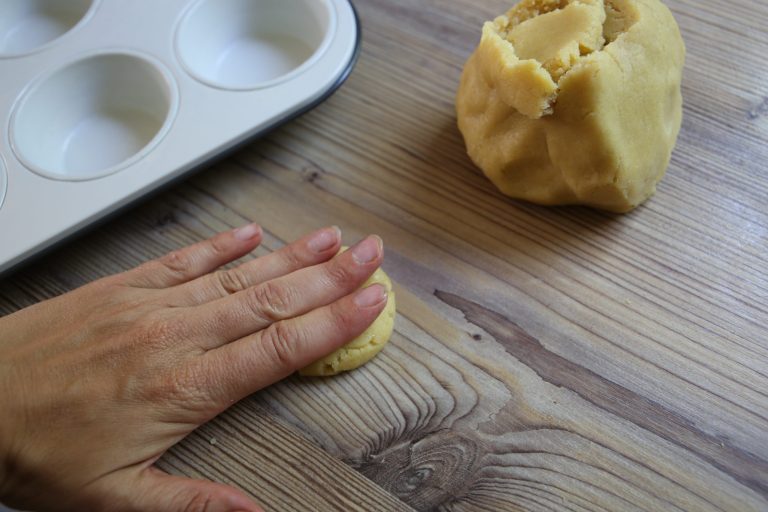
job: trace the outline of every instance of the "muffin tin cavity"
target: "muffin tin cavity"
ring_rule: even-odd
[[[247,90],[271,86],[302,71],[322,54],[331,38],[335,22],[335,12],[329,0],[201,0],[194,3],[186,13],[178,27],[175,44],[178,57],[188,72],[199,81],[214,87],[233,90]]]
[[[0,57],[13,57],[33,52],[47,45],[74,28],[86,18],[95,6],[97,0],[1,0],[0,5]]]
[[[108,52],[90,55],[65,66],[39,80],[28,89],[14,109],[10,125],[11,142],[17,157],[30,170],[49,178],[63,180],[85,180],[105,176],[129,165],[143,156],[160,140],[168,129],[177,110],[178,94],[171,75],[162,64],[139,54],[127,52]]]

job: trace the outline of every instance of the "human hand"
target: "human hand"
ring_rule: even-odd
[[[286,376],[329,353],[360,334],[382,311],[388,298],[381,284],[357,290],[382,262],[383,250],[380,238],[370,236],[340,255],[340,232],[328,227],[270,254],[229,270],[216,269],[252,251],[261,242],[262,230],[250,224],[144,264],[132,270],[97,281],[0,319],[0,501],[11,506],[43,511],[76,510],[155,511],[159,512],[260,510],[242,491],[220,484],[168,475],[152,465],[168,448],[242,398]]]

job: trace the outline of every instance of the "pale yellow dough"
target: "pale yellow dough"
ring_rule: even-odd
[[[346,345],[327,356],[302,369],[299,373],[304,376],[331,376],[346,371],[355,369],[369,361],[381,351],[389,340],[393,331],[395,315],[395,297],[390,279],[381,269],[377,269],[373,275],[367,280],[363,287],[369,286],[375,283],[383,284],[388,292],[388,300],[385,308],[371,325],[359,336]]]
[[[666,171],[682,120],[681,81],[685,50],[678,26],[668,8],[658,0],[523,0],[506,14],[484,25],[480,44],[465,66],[456,100],[458,122],[471,158],[506,195],[546,205],[581,204],[617,212],[628,212],[651,196]]]

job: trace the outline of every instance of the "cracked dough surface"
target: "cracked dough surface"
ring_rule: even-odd
[[[678,27],[668,8],[658,0],[523,0],[507,13],[484,25],[480,44],[465,65],[456,101],[458,123],[471,158],[506,195],[546,205],[581,204],[616,212],[628,212],[651,196],[666,170],[680,128],[682,116],[681,80],[685,49]]]
[[[339,373],[357,368],[370,360],[380,352],[389,340],[393,331],[396,307],[395,296],[389,277],[380,268],[363,284],[362,288],[378,283],[384,285],[388,293],[388,300],[384,309],[372,324],[359,336],[344,346],[327,356],[300,370],[300,376],[331,376]]]

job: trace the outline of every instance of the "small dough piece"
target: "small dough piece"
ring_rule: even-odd
[[[506,195],[545,205],[581,204],[616,212],[630,211],[651,196],[666,170],[681,126],[682,112],[681,80],[685,49],[678,26],[668,8],[658,0],[523,0],[507,13],[484,25],[480,44],[465,65],[456,101],[459,128],[464,137],[470,157]]]
[[[395,297],[389,277],[379,268],[374,273],[364,284],[362,288],[378,283],[384,285],[388,294],[388,299],[385,308],[371,325],[359,336],[331,354],[298,371],[303,376],[330,376],[357,368],[370,360],[380,352],[389,340],[393,331],[396,307],[395,302]]]

